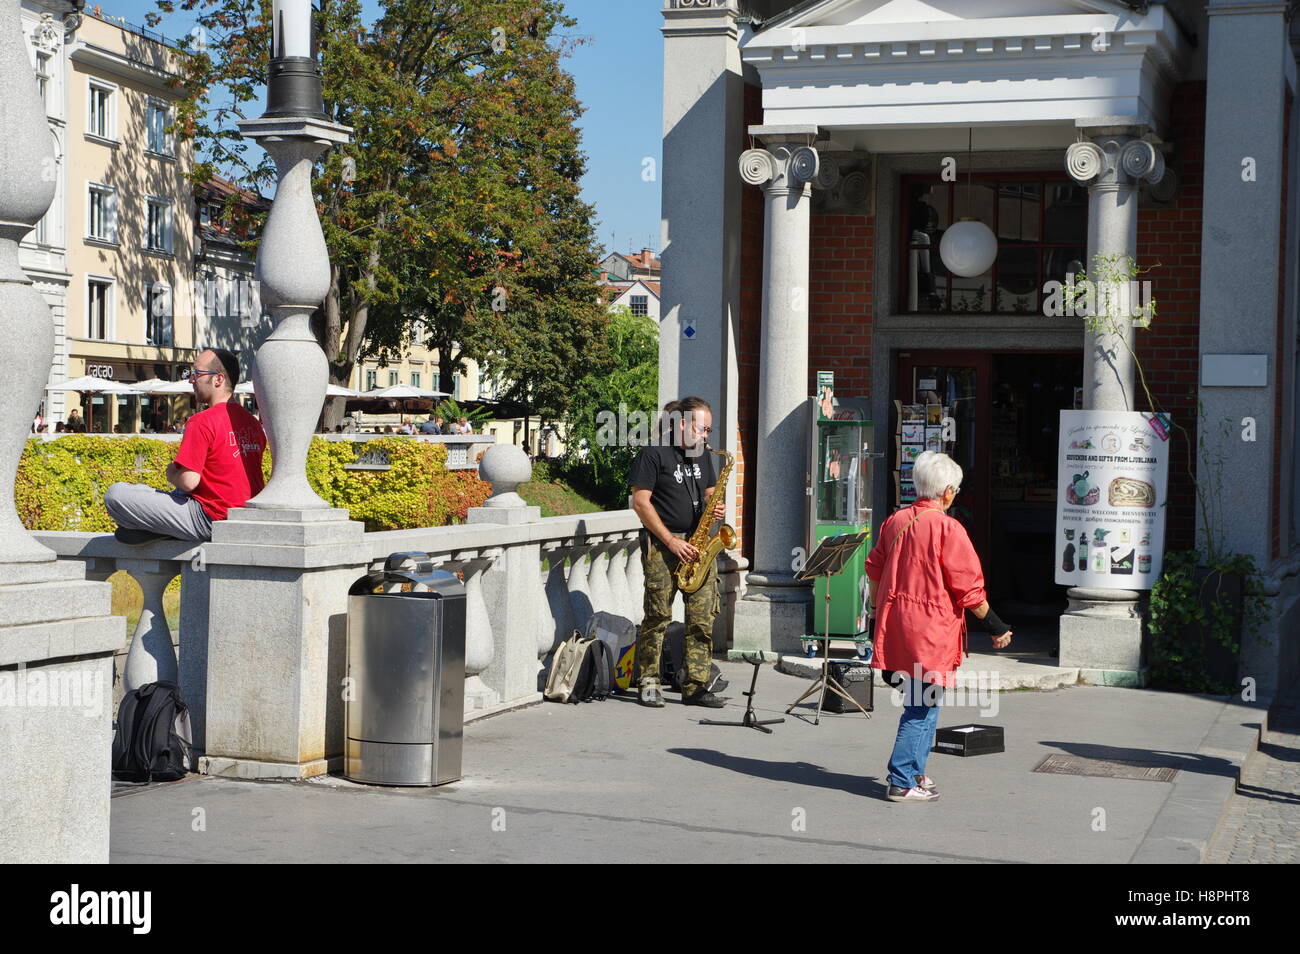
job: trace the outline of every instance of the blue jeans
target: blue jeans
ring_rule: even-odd
[[[894,746],[888,765],[888,784],[901,788],[913,788],[917,783],[914,777],[924,774],[929,753],[933,746],[943,691],[941,686],[922,683],[905,678],[903,689],[904,703],[916,703],[904,705]]]

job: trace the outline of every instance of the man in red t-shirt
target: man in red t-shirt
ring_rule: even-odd
[[[226,519],[229,510],[240,506],[263,490],[262,457],[267,441],[259,420],[231,398],[240,378],[237,356],[224,349],[207,349],[195,361],[189,376],[198,402],[208,406],[188,420],[178,451],[166,474],[176,489],[169,492],[138,484],[115,483],[106,491],[105,507],[119,526],[114,536],[122,543],[137,544],[167,537],[190,540],[210,540],[213,522]]]

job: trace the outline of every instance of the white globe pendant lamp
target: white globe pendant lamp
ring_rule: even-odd
[[[985,274],[991,267],[997,255],[997,240],[990,228],[980,221],[964,217],[944,232],[940,244],[940,258],[949,272],[959,277],[970,278]]]
[[[997,239],[991,229],[981,221],[970,217],[964,217],[943,232],[939,250],[941,261],[950,273],[959,277],[970,278],[982,275],[992,267],[997,255]],[[967,205],[970,212],[970,193],[973,145],[973,130],[969,130]]]

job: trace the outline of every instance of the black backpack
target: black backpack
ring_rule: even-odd
[[[114,779],[131,782],[176,781],[193,768],[192,737],[188,708],[180,697],[178,685],[168,682],[147,683],[123,695],[119,708],[112,750],[112,771]]]
[[[598,701],[603,701],[609,696],[615,685],[614,660],[607,644],[602,639],[593,639],[588,644],[575,684],[574,689],[568,700],[572,703]]]

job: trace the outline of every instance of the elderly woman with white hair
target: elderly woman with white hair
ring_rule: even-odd
[[[887,518],[866,563],[875,622],[872,667],[903,675],[904,705],[895,744],[889,763],[886,798],[892,801],[934,801],[940,796],[934,783],[924,772],[934,739],[943,689],[954,687],[965,647],[965,611],[969,610],[992,636],[995,648],[1004,649],[1011,641],[1011,630],[990,610],[980,561],[963,525],[946,514],[959,492],[963,474],[959,465],[945,454],[925,452],[914,462],[913,479],[919,499]]]

